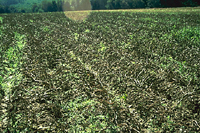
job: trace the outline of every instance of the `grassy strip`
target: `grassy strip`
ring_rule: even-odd
[[[24,46],[25,42],[24,41],[25,36],[23,35],[18,34],[20,33],[15,32],[15,36],[16,44],[8,49],[3,56],[4,60],[2,62],[3,65],[1,73],[0,78],[1,94],[4,98],[1,99],[5,102],[2,102],[2,112],[5,113],[1,116],[0,121],[0,128],[1,126],[1,121],[3,121],[3,123],[7,123],[8,112],[6,108],[9,108],[7,104],[6,103],[5,105],[6,101],[10,101],[10,98],[12,94],[12,87],[13,87],[19,84],[22,79],[22,75],[20,72],[20,68],[22,64],[22,62],[20,62],[22,57],[22,50]]]
[[[21,78],[22,75],[19,73],[20,65],[23,63],[19,61],[22,57],[22,55],[21,51],[24,46],[23,38],[26,36],[15,33],[16,45],[12,47],[9,48],[6,52],[5,56],[5,60],[3,60],[3,63],[8,65],[4,67],[4,70],[6,71],[1,72],[6,74],[3,78],[1,75],[1,84],[3,89],[6,93],[6,95],[9,94],[11,87],[18,84],[20,82],[18,82]]]

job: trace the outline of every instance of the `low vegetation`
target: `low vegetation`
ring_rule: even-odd
[[[177,8],[175,9],[158,9],[119,11],[110,12],[112,11],[91,12],[87,19],[82,21],[74,21],[68,18],[61,12],[52,13],[0,14],[0,42],[1,46],[0,71],[0,132],[102,132],[188,132],[197,133],[200,129],[200,102],[200,56],[199,52],[200,44],[200,8]]]

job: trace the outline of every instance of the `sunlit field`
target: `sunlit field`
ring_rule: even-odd
[[[123,10],[83,11],[76,11],[44,13],[0,14],[0,81],[0,132],[6,133],[9,132],[67,132],[72,133],[77,132],[104,132],[108,133],[123,132],[186,132],[197,133],[200,129],[200,102],[200,55],[199,51],[200,45],[200,7],[191,8],[168,8]]]

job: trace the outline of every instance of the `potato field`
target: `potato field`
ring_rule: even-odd
[[[41,133],[45,132],[60,133],[77,133],[82,132],[93,133],[97,132],[104,133],[143,133],[157,132],[155,133],[176,132],[196,133],[200,131],[200,7],[195,8],[181,8],[149,9],[102,11],[92,11],[86,19],[82,21],[76,21],[66,17],[64,12],[44,13],[0,14],[0,128],[0,132],[5,133],[9,132],[14,133]]]

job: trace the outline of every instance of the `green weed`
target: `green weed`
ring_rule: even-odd
[[[4,78],[1,78],[1,82],[0,82],[4,91],[8,93],[5,94],[8,94],[12,86],[16,85],[18,84],[20,79],[21,79],[21,74],[19,72],[20,67],[21,63],[20,60],[22,56],[22,55],[21,51],[24,46],[24,42],[23,40],[25,36],[23,35],[18,34],[20,33],[15,32],[16,45],[12,47],[9,48],[5,53],[4,58],[5,56],[4,64],[7,64],[7,66],[5,66],[5,72],[2,72],[2,73],[4,76]]]
[[[0,17],[0,23],[3,23],[3,19],[4,18]]]

